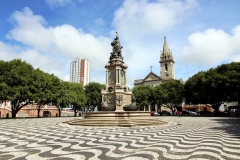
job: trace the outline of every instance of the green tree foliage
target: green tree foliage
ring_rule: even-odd
[[[158,106],[158,109],[161,109],[162,102],[160,98],[160,93],[161,95],[160,91],[160,87],[159,89],[160,85],[156,85],[158,86],[154,86],[152,89],[153,98],[152,96],[153,101],[153,105],[154,104]]]
[[[219,66],[215,69],[218,74],[222,76],[221,78],[222,82],[220,88],[223,89],[224,89],[224,96],[226,101],[229,102],[236,101],[240,102],[240,63],[238,62],[231,62],[233,63],[225,64]]]
[[[201,71],[193,76],[187,80],[184,86],[185,94],[185,96],[187,104],[197,104],[204,101],[204,99],[205,99],[203,95],[204,95],[203,90],[204,92],[204,85],[203,87],[202,82],[203,78],[204,80],[205,72]]]
[[[67,108],[70,106],[72,106],[74,111],[74,116],[76,116],[77,111],[82,107],[85,105],[86,101],[85,93],[84,92],[83,87],[81,84],[69,82],[63,81],[61,81],[59,86],[55,95],[56,97],[54,101],[54,103],[58,109],[59,113],[58,115],[61,116],[62,107],[63,108]]]
[[[218,113],[219,108],[222,103],[226,102],[239,101],[239,92],[240,80],[239,82],[240,74],[240,63],[233,62],[229,64],[224,64],[219,66],[215,68],[212,68],[205,72],[200,72],[196,74],[187,80],[185,86],[187,103],[202,104],[210,104],[214,110]]]
[[[101,91],[104,87],[105,85],[99,83],[93,82],[91,82],[85,86],[86,103],[86,104],[89,110],[90,109],[94,110],[94,108],[99,106],[101,104],[102,100]]]
[[[173,80],[171,81],[167,81],[162,83],[157,86],[154,87],[154,93],[155,99],[157,99],[159,104],[163,105],[171,110],[173,114],[175,113],[176,109],[176,107],[180,104],[181,104],[183,97],[184,84],[182,83],[178,80]]]
[[[83,106],[86,102],[83,86],[79,84],[62,81],[61,82],[59,78],[52,74],[45,73],[39,69],[35,69],[29,64],[18,59],[8,62],[0,61],[0,101],[5,101],[7,100],[11,102],[12,112],[12,117],[15,118],[19,110],[23,107],[31,103],[35,103],[37,104],[36,108],[38,112],[38,117],[40,117],[40,111],[44,105],[51,103],[55,105],[59,112],[58,116],[61,116],[61,109],[67,107],[70,105],[74,106],[75,116],[78,109]]]
[[[9,62],[5,62],[1,61],[0,64],[0,81],[1,79],[0,90],[1,93],[0,98],[3,102],[7,100],[11,101],[12,117],[15,118],[19,110],[23,107],[27,105],[33,100],[36,95],[37,94],[35,89],[32,84],[33,84],[33,78],[32,80],[33,72],[34,70],[32,66],[24,61],[21,61],[20,59],[16,59]]]
[[[84,89],[82,85],[77,83],[70,83],[69,98],[69,104],[72,105],[72,106],[74,110],[74,116],[76,116],[78,110],[82,108],[86,103],[86,99]]]
[[[150,86],[151,85],[139,85],[141,86],[137,86],[133,88],[133,94],[136,99],[136,103],[139,105],[140,109],[140,110],[144,110],[144,107],[146,107],[152,102],[153,98],[152,94],[152,90]]]
[[[7,78],[7,77],[6,73],[8,72],[8,68],[6,67],[8,67],[6,62],[2,61],[0,61],[0,100],[2,101],[6,101],[7,99],[6,95],[8,94],[9,89],[8,89],[9,87],[7,83],[5,82]]]
[[[62,108],[68,108],[70,103],[71,97],[70,88],[71,90],[70,82],[62,81],[61,80],[57,86],[57,88],[52,100],[53,104],[57,107],[59,113],[58,114],[59,118],[61,115]]]
[[[37,117],[40,117],[40,111],[43,107],[44,106],[52,102],[52,99],[54,95],[54,89],[56,84],[55,83],[54,84],[52,79],[55,78],[59,80],[58,78],[53,75],[51,75],[47,73],[45,73],[39,69],[35,69],[37,70],[34,70],[32,78],[33,80],[33,85],[32,83],[33,89],[34,89],[36,94],[35,95],[33,99],[33,102],[37,104],[36,106],[37,112],[38,112]]]

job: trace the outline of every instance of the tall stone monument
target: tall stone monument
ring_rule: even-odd
[[[99,107],[99,112],[83,112],[83,118],[77,120],[75,119],[66,123],[73,125],[90,126],[111,126],[126,127],[137,126],[156,125],[165,124],[162,120],[156,118],[152,119],[149,111],[139,111],[134,96],[132,99],[132,92],[126,84],[126,72],[128,67],[124,64],[122,53],[122,47],[119,40],[118,34],[116,32],[116,38],[111,42],[112,50],[109,60],[105,67],[106,69],[106,84],[105,88],[101,91],[102,97],[102,104],[100,108]]]
[[[106,69],[106,85],[104,89],[101,93],[102,95],[102,106],[101,110],[104,111],[123,111],[123,107],[132,103],[131,101],[132,97],[132,92],[126,84],[126,72],[128,67],[125,64],[123,60],[122,51],[121,49],[123,48],[120,43],[119,36],[118,38],[118,34],[116,31],[116,38],[111,42],[112,50],[109,60],[105,67]]]

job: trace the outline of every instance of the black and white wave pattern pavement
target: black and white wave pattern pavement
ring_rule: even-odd
[[[180,118],[173,116],[168,117],[152,117],[155,118],[161,118],[169,123],[165,125],[156,126],[134,127],[89,127],[73,126],[61,123],[68,120],[73,119],[73,117],[51,118],[15,119],[0,119],[0,160],[20,160],[24,159],[33,160],[72,160],[70,159],[109,160],[113,159],[122,160],[141,160],[154,159],[158,160],[177,159],[229,159],[234,160],[240,159],[240,119],[230,118],[192,117],[184,117]]]

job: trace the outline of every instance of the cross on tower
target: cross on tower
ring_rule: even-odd
[[[151,70],[152,73],[152,67],[154,66],[150,66]]]

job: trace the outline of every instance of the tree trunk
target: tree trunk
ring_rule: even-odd
[[[16,111],[12,111],[12,118],[16,118],[17,111],[16,113]]]
[[[12,118],[16,118],[17,111],[15,110],[16,106],[14,106],[10,109],[12,109],[11,113],[12,111]]]
[[[76,117],[77,113],[77,111],[74,107],[74,117]]]
[[[40,108],[38,108],[37,111],[38,112],[37,115],[38,119],[40,116]]]
[[[61,117],[61,108],[59,108],[58,111],[59,111],[59,115],[57,116]]]
[[[215,115],[218,116],[219,114],[219,107],[215,107],[215,105],[213,108],[215,112]]]
[[[219,110],[220,104],[212,104],[212,108],[213,108],[215,112],[215,116],[218,116],[219,114]]]

